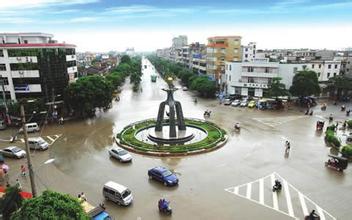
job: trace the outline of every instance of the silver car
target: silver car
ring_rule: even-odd
[[[236,107],[240,105],[241,101],[239,100],[234,100],[231,104],[231,106]]]
[[[119,147],[114,147],[116,148],[111,148],[109,151],[110,158],[111,157],[113,157],[121,162],[131,162],[132,160],[132,156],[125,150]]]
[[[26,156],[26,152],[20,148],[15,146],[10,146],[0,150],[0,153],[7,157],[21,158],[25,157]]]

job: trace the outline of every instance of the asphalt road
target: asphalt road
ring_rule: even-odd
[[[135,121],[156,117],[159,103],[166,99],[166,93],[160,89],[167,86],[159,77],[156,83],[151,83],[150,76],[155,70],[147,63],[148,67],[144,72],[142,83],[142,90],[136,93],[132,91],[129,82],[125,83],[119,102],[115,102],[112,109],[106,112],[98,112],[96,118],[82,121],[68,122],[61,126],[55,125],[45,126],[40,134],[30,134],[33,136],[40,135],[51,143],[49,151],[32,153],[36,174],[36,180],[39,191],[50,189],[75,195],[84,191],[89,202],[96,205],[103,201],[102,187],[105,182],[112,180],[127,186],[132,190],[134,201],[130,207],[120,207],[110,202],[106,202],[107,211],[117,219],[242,219],[292,219],[291,215],[302,219],[305,212],[314,209],[322,212],[326,219],[332,219],[325,210],[338,219],[349,219],[352,213],[350,206],[352,181],[350,168],[341,173],[326,168],[323,164],[331,150],[324,145],[323,134],[315,133],[316,120],[325,119],[333,112],[336,119],[342,121],[347,118],[336,106],[328,105],[327,111],[321,112],[318,105],[314,111],[315,116],[306,116],[294,107],[284,111],[268,111],[219,105],[218,101],[198,98],[198,103],[193,102],[193,92],[179,90],[175,92],[175,99],[181,101],[185,117],[202,118],[204,110],[212,110],[210,120],[227,130],[230,137],[228,143],[218,150],[206,154],[184,157],[159,158],[133,154],[133,162],[129,164],[122,164],[108,157],[107,149],[113,146],[113,136],[125,126]],[[166,166],[176,172],[180,180],[179,187],[165,187],[161,184],[148,179],[147,170],[158,165]],[[25,189],[29,190],[29,178],[20,177],[20,165],[26,163],[25,159],[18,160],[8,159],[6,161],[10,166],[10,177],[12,184],[18,177]],[[174,212],[170,218],[160,215],[157,209],[157,201],[163,197],[169,199]],[[271,190],[271,178],[279,178],[287,184],[283,191],[275,197]],[[284,156],[285,140],[291,140],[291,149],[289,157]],[[0,139],[7,139],[12,130],[0,131]],[[236,133],[233,129],[234,122],[241,122],[241,133]],[[56,160],[50,164],[44,164],[50,157]],[[9,146],[7,142],[0,142],[1,146]],[[17,146],[24,146],[19,141]]]

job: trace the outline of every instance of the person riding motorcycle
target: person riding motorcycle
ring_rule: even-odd
[[[282,187],[282,185],[280,181],[279,180],[275,180],[275,183],[273,187],[273,191],[280,191]]]
[[[319,214],[318,216],[315,212],[315,210],[312,210],[309,215],[309,217],[308,215],[305,219],[309,220],[313,220],[320,219]]]
[[[234,127],[236,130],[240,130],[240,123],[237,122]]]
[[[332,114],[330,114],[329,119],[330,122],[334,121],[333,120],[333,118]]]
[[[172,211],[170,207],[169,206],[169,202],[165,199],[163,198],[159,200],[158,205],[159,211],[164,213],[171,214]]]

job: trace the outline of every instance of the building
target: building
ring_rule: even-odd
[[[61,95],[70,81],[74,81],[77,76],[75,45],[63,43],[58,43],[52,39],[54,35],[42,33],[0,33],[0,78],[4,80],[6,95],[14,101],[20,98],[35,97],[44,97],[48,102],[54,94]]]
[[[303,63],[291,63],[269,62],[269,58],[265,58],[263,59],[256,59],[252,62],[226,62],[225,67],[225,73],[226,85],[225,90],[227,94],[239,94],[243,96],[248,96],[263,97],[270,86],[273,78],[278,77],[282,78],[281,82],[289,89],[292,83],[293,78],[296,73],[305,69],[316,71],[319,82],[323,87],[330,77],[331,78],[340,74],[341,61],[314,61]]]
[[[252,62],[256,57],[256,44],[255,42],[251,42],[246,46],[242,46],[242,61],[245,62]]]
[[[181,49],[183,47],[188,45],[188,40],[187,36],[183,35],[179,35],[181,36],[175,37],[172,39],[172,47],[176,49]]]
[[[206,74],[206,46],[205,44],[201,44],[197,42],[195,43],[190,44],[190,48],[191,62],[192,63],[191,68],[192,66],[193,71],[199,74]]]
[[[206,68],[207,74],[217,80],[218,84],[222,86],[222,89],[225,85],[224,84],[226,80],[224,79],[225,69],[225,62],[240,61],[242,57],[241,54],[241,36],[217,36],[208,38],[207,53],[207,66]]]

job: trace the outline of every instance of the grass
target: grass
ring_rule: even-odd
[[[122,132],[116,135],[120,140],[122,144],[125,144],[137,150],[147,152],[147,151],[168,153],[185,153],[199,150],[208,149],[215,147],[218,143],[225,140],[226,131],[220,128],[216,125],[210,122],[207,122],[189,119],[185,119],[186,125],[191,126],[197,127],[203,129],[208,134],[206,138],[198,142],[190,144],[182,145],[178,144],[178,145],[165,146],[161,145],[151,144],[145,143],[136,139],[135,134],[141,130],[156,124],[156,120],[147,120],[135,123],[124,128]]]

